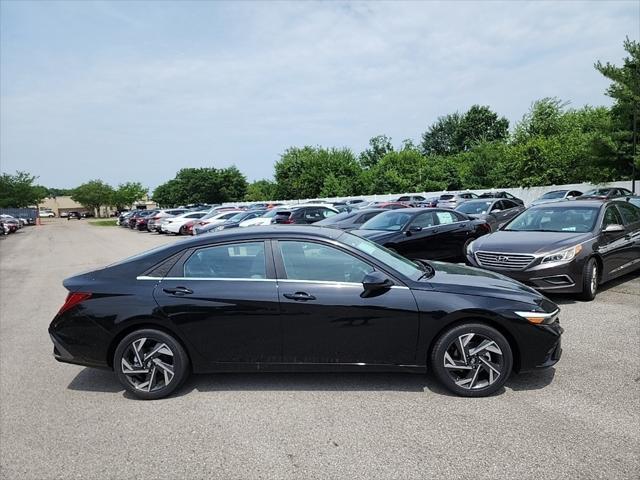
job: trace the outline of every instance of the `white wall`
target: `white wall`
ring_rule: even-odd
[[[523,200],[525,205],[529,205],[532,201],[538,198],[548,191],[569,189],[584,192],[592,188],[609,186],[623,187],[632,190],[631,181],[620,181],[597,185],[588,183],[559,185],[543,186],[524,188],[515,188],[495,189],[500,191],[504,190]],[[312,200],[329,201],[335,201],[342,200],[346,198],[359,198],[376,201],[381,201],[394,200],[403,195],[421,195],[426,198],[437,196],[448,192],[444,191],[437,192],[414,192],[400,193],[385,195],[368,195],[333,197],[320,197]],[[296,200],[271,200],[274,202],[290,204],[303,203],[311,199],[300,199]],[[241,205],[255,203],[257,202],[231,202],[224,205]],[[479,194],[492,190],[488,189],[481,189],[479,190],[465,190]]]

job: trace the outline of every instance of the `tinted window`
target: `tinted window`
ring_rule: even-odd
[[[629,224],[640,221],[640,209],[630,204],[619,204],[618,207],[626,224]]]
[[[415,217],[411,223],[411,226],[426,228],[436,225],[436,221],[433,212],[426,212],[420,214]]]
[[[397,201],[401,202],[404,201],[409,201],[410,199],[410,197],[406,196],[402,196],[404,197],[400,197]]]
[[[614,224],[622,225],[623,223],[622,218],[617,210],[614,206],[610,206],[606,209],[603,221],[603,228],[609,225]]]
[[[239,278],[262,279],[266,278],[264,242],[254,242],[252,243],[242,243],[202,248],[193,253],[184,264],[184,276],[190,278]]]
[[[376,216],[382,212],[368,212],[370,213],[365,213],[358,221],[362,223],[365,222]]]
[[[360,228],[367,230],[375,230],[398,231],[402,230],[412,217],[410,215],[402,212],[391,211],[385,212],[378,215],[363,224]]]
[[[466,202],[456,208],[457,211],[468,214],[486,214],[488,210],[492,203],[492,201],[469,201],[471,202]]]
[[[513,208],[518,207],[518,203],[517,205],[515,202],[508,200],[504,200],[502,201],[503,209],[509,209]]]
[[[518,216],[503,229],[506,231],[536,231],[569,232],[584,233],[593,230],[599,212],[598,208],[583,207],[585,208],[568,207],[564,208],[533,208],[525,211]]]
[[[454,198],[454,195],[450,194],[445,194],[447,195],[442,195],[438,198],[441,200],[449,200]]]
[[[363,261],[335,248],[311,242],[291,241],[280,241],[279,244],[286,274],[288,279],[339,282],[361,283],[367,273],[373,272],[373,267]]]
[[[502,201],[498,201],[491,207],[490,211],[493,212],[497,211],[498,210],[504,210],[503,202]]]
[[[620,195],[625,196],[629,195],[633,195],[633,193],[629,190],[625,188],[619,188]]]
[[[451,212],[441,211],[437,211],[436,214],[438,221],[439,224],[450,224],[459,221],[459,219]]]

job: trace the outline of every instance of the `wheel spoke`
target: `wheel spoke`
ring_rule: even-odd
[[[140,351],[147,339],[146,338],[142,338],[137,340],[132,343],[134,353],[139,364],[140,365],[144,364],[140,355]]]
[[[151,371],[149,382],[148,381],[148,386],[147,391],[150,392],[155,378],[156,372],[157,370],[155,366],[154,366]]]
[[[445,352],[444,359],[444,367],[447,368],[457,370],[471,370],[472,368],[471,366],[467,365],[466,358],[464,363],[452,359],[448,352]]]
[[[123,358],[122,361],[122,372],[126,375],[144,374],[149,373],[149,369],[136,369],[133,367]]]
[[[489,340],[485,340],[477,347],[469,350],[469,355],[475,355],[479,352],[486,350],[497,354],[502,355],[502,352],[498,346],[494,341]]]
[[[162,354],[173,356],[173,354],[166,344],[162,343],[163,344],[158,344],[151,352],[143,356],[145,361],[151,358],[155,358],[157,355]]]

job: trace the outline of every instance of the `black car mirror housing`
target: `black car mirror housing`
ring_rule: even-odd
[[[377,292],[389,289],[393,285],[393,281],[380,271],[373,271],[365,275],[362,282],[364,290],[361,296],[366,297]]]

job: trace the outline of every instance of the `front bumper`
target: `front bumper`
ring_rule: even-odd
[[[537,263],[538,260],[531,266],[523,270],[517,270],[503,269],[485,266],[479,263],[473,254],[467,254],[466,258],[471,265],[484,269],[496,272],[514,279],[537,290],[552,293],[578,293],[582,291],[583,275],[583,262],[578,259],[562,264],[554,264],[546,265]]]

